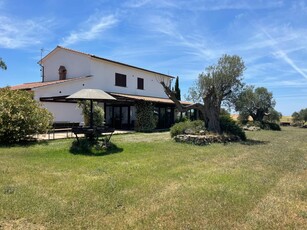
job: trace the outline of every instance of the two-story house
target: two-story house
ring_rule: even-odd
[[[166,95],[160,83],[161,79],[168,85],[174,77],[172,76],[137,67],[92,55],[58,46],[43,58],[39,63],[42,68],[42,82],[26,83],[21,85],[13,86],[12,89],[17,89],[30,90],[34,92],[34,98],[42,103],[54,116],[54,122],[82,122],[83,118],[81,112],[76,103],[65,99],[66,97],[84,88],[100,89],[108,93],[117,99],[117,101],[104,103],[99,104],[103,106],[105,113],[105,121],[107,125],[120,129],[130,129],[134,126],[136,110],[135,103],[140,100],[148,101],[153,103],[155,107],[155,113],[158,118],[158,128],[170,127],[174,122],[175,116],[175,105]]]

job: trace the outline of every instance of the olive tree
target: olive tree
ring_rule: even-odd
[[[264,117],[264,121],[269,122],[276,123],[280,122],[280,120],[282,117],[282,113],[279,112],[273,108],[271,108],[268,110],[268,114]]]
[[[201,73],[194,85],[189,90],[188,100],[192,100],[194,104],[186,106],[182,105],[176,98],[173,92],[162,81],[161,83],[164,88],[165,92],[169,97],[170,99],[174,101],[179,111],[186,111],[190,109],[196,109],[200,112],[205,123],[205,128],[212,132],[221,133],[221,130],[219,117],[222,103],[228,104],[228,105],[233,103],[233,98],[235,98],[243,87],[242,77],[245,67],[243,60],[238,55],[227,55],[225,54],[219,59],[217,64],[207,67],[205,72]]]
[[[303,109],[302,108],[299,112],[295,112],[292,114],[292,118],[295,123],[302,124],[305,122],[307,122],[307,108]]]
[[[269,117],[271,111],[272,113],[276,110],[273,110],[275,105],[275,101],[273,98],[273,94],[270,92],[264,87],[255,88],[254,86],[248,86],[240,93],[235,102],[235,108],[239,113],[241,118],[248,118],[248,115],[252,117],[254,121],[263,122],[265,117]]]

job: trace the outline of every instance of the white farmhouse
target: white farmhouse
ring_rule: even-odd
[[[163,74],[137,67],[88,54],[58,46],[42,59],[40,63],[42,67],[42,82],[27,83],[11,87],[13,89],[30,90],[34,92],[34,96],[36,100],[41,102],[54,116],[54,122],[67,122],[78,123],[83,121],[81,111],[77,106],[76,102],[67,101],[66,97],[82,89],[100,89],[108,93],[118,100],[114,102],[100,103],[105,112],[105,121],[107,125],[119,129],[133,129],[136,115],[135,103],[140,100],[149,101],[153,103],[155,107],[155,113],[159,118],[158,128],[164,128],[169,127],[174,123],[175,117],[175,106],[173,102],[169,100],[159,82],[162,80],[168,85],[174,77],[169,75]]]

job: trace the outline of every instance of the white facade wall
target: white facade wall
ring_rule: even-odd
[[[57,48],[43,60],[44,72],[44,81],[50,81],[59,80],[59,75],[58,70],[61,65],[66,67],[67,73],[66,79],[77,78],[91,75],[93,76],[92,83],[84,88],[95,88],[110,92],[129,94],[135,95],[167,98],[162,87],[159,82],[163,78],[166,83],[169,83],[170,78],[159,75],[148,71],[142,70],[124,65],[94,58],[93,58],[88,55],[68,50],[61,48]],[[127,87],[123,87],[115,86],[115,73],[125,74],[127,77]],[[144,90],[137,89],[137,78],[144,78]],[[55,86],[60,89],[60,84]]]
[[[77,103],[69,103],[49,102],[43,102],[43,107],[44,107],[50,111],[53,115],[54,119],[54,122],[74,122],[78,123],[83,122],[82,110],[77,107]]]
[[[103,90],[109,92],[121,93],[135,95],[156,97],[167,98],[167,97],[159,81],[161,80],[161,76],[154,73],[123,65],[102,60],[92,59],[91,66],[91,73],[94,77],[95,87]],[[125,87],[115,86],[115,73],[123,74],[127,76],[127,86]],[[137,78],[144,78],[144,90],[137,89]],[[162,77],[166,83],[169,83],[170,78],[166,77]]]
[[[43,59],[44,73],[44,81],[50,81],[59,80],[59,75],[58,70],[60,66],[65,66],[65,67],[67,71],[66,79],[70,78],[87,76],[91,74],[90,65],[90,60],[88,56],[72,51],[64,50],[66,49],[57,48],[57,49],[48,55],[51,55],[44,60]]]
[[[34,99],[38,100],[42,97],[51,97],[56,96],[54,97],[61,96],[68,96],[84,88],[94,88],[95,86],[92,77],[87,77],[89,78],[77,79],[61,83],[59,84],[54,84],[36,88],[32,89],[35,93]]]
[[[94,86],[91,83],[91,77],[84,79],[78,79],[71,81],[65,82],[60,84],[56,84],[48,86],[36,88],[33,89],[34,93],[35,100],[39,101],[41,97],[66,96],[70,95],[78,91],[83,88],[90,88]],[[76,103],[70,103],[48,102],[42,102],[43,106],[49,110],[53,114],[54,118],[54,122],[62,122],[64,121],[77,122],[79,123],[83,121],[83,117],[81,114],[81,110],[78,108]]]

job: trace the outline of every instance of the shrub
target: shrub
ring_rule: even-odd
[[[280,125],[276,123],[268,122],[264,121],[260,122],[259,121],[255,121],[250,124],[253,125],[262,129],[266,130],[281,131]]]
[[[277,131],[281,131],[280,125],[275,123],[269,122],[264,122],[264,121],[260,123],[260,127],[261,129],[270,130]]]
[[[244,131],[243,130],[230,116],[226,115],[222,115],[221,117],[220,115],[220,122],[221,130],[224,134],[225,133],[237,136],[242,140],[244,141],[246,140],[246,136]]]
[[[33,94],[29,92],[25,91],[15,90],[11,90],[7,87],[0,89],[0,143],[14,143],[22,141],[31,139],[31,135],[41,133],[45,133],[50,126],[52,120],[52,116],[50,112],[46,109],[41,107],[39,103],[33,99]]]
[[[172,126],[170,130],[171,137],[177,136],[177,135],[181,134],[185,134],[188,129],[189,131],[190,132],[197,133],[202,130],[204,130],[204,123],[202,120],[198,120],[192,121],[188,120],[186,121],[177,123]]]
[[[152,103],[144,101],[140,101],[136,103],[136,117],[135,130],[141,132],[150,132],[154,129],[156,128],[157,120],[154,115],[154,107],[152,104]]]
[[[103,126],[104,120],[104,112],[103,108],[99,106],[97,102],[93,102],[93,125],[96,126]],[[82,109],[82,113],[84,118],[84,124],[87,126],[91,125],[90,124],[90,101],[88,100],[84,101],[80,101],[78,102],[78,106]]]
[[[190,120],[185,116],[181,117],[175,119],[175,123],[184,122]]]

